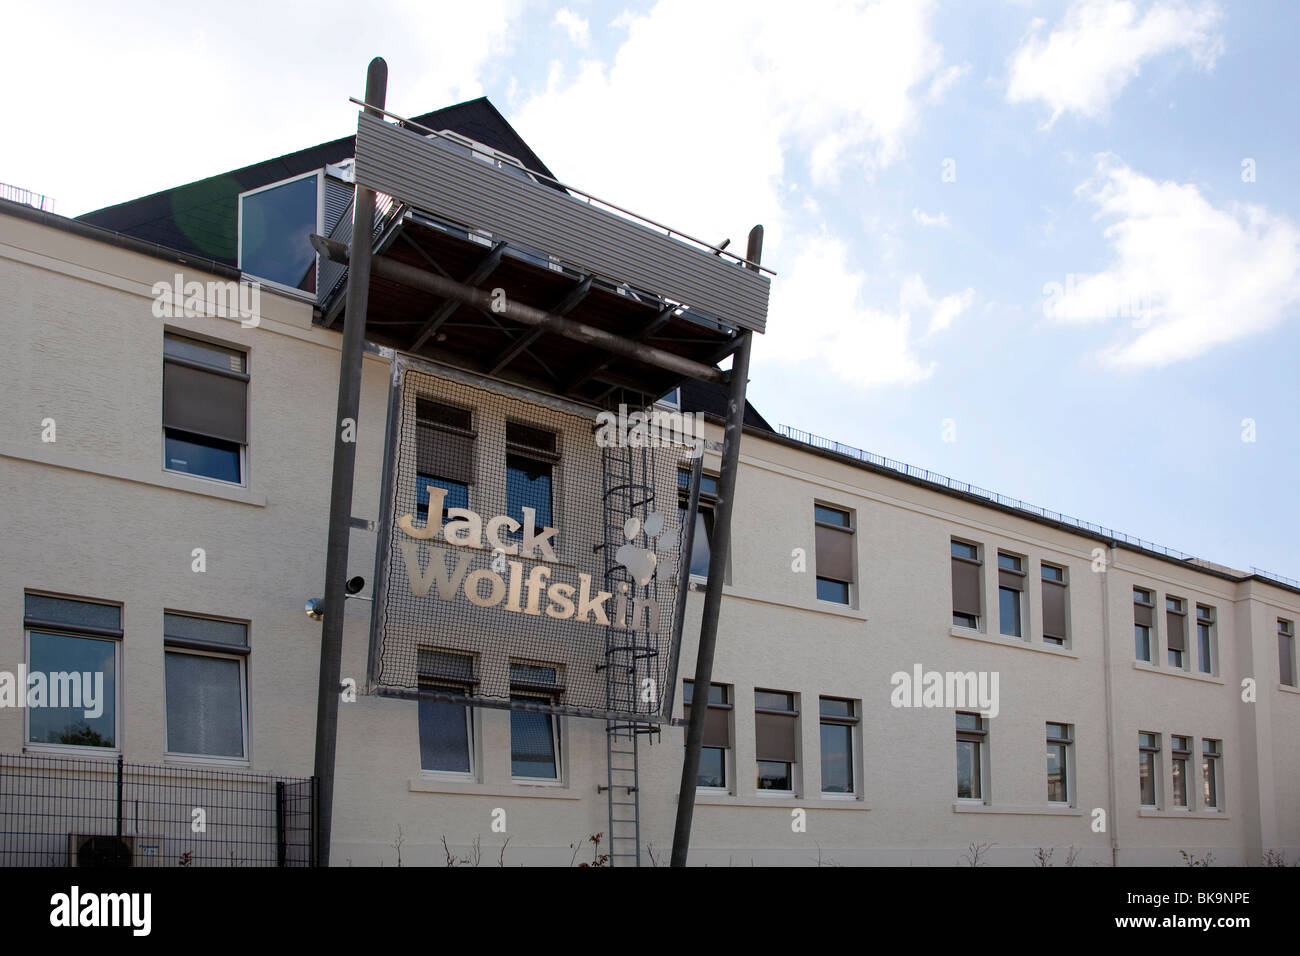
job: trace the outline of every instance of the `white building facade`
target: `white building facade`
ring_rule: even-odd
[[[1300,706],[1294,647],[1300,590],[1282,581],[1179,560],[752,426],[744,437],[691,849],[693,865],[893,865],[1032,864],[1041,852],[1055,865],[1181,865],[1187,857],[1255,866],[1271,851],[1294,863],[1300,849]],[[302,607],[322,590],[340,335],[313,321],[314,298],[263,284],[256,323],[179,308],[159,316],[159,282],[237,283],[240,274],[8,202],[0,210],[0,372],[9,402],[0,430],[4,533],[0,554],[0,671],[99,668],[106,676],[95,717],[79,721],[71,709],[0,706],[0,761],[9,773],[25,755],[150,766],[161,776],[198,770],[306,779],[312,774],[320,627]],[[347,603],[343,671],[358,689],[340,705],[332,853],[333,865],[570,864],[607,852],[588,838],[608,831],[604,722],[367,695],[370,589]],[[373,578],[392,354],[374,349],[364,359],[349,574]],[[641,864],[667,862],[677,801],[685,729],[674,724],[639,746]],[[697,574],[688,597],[674,717],[694,668],[704,585]],[[593,476],[560,443],[547,483],[558,507]],[[704,511],[723,430],[711,419],[704,465]],[[477,487],[505,486],[505,465],[474,459]],[[179,399],[166,382],[192,384]]]

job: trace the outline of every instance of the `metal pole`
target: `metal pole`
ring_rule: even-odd
[[[277,867],[282,868],[286,866],[287,847],[286,843],[285,820],[285,785],[283,781],[275,781],[276,821]]]
[[[714,658],[723,584],[731,543],[731,525],[746,400],[746,391],[753,332],[745,330],[733,357],[721,473],[718,482],[718,499],[715,508],[714,530],[693,687],[693,699],[680,787],[671,860],[673,867],[684,867],[687,862],[700,758]],[[760,225],[751,230],[746,260],[757,264],[761,258],[763,231]]]
[[[318,866],[328,866],[330,855],[333,791],[341,678],[341,664],[351,511],[356,451],[355,434],[359,405],[372,250],[371,245],[375,207],[374,191],[358,185],[355,192],[353,233],[346,298],[346,321],[343,333],[336,417],[334,424],[334,447],[317,708],[315,774],[319,781],[318,800],[319,831]],[[377,56],[368,66],[365,100],[381,109],[386,101],[387,64]]]
[[[673,708],[686,606],[686,597],[689,592],[691,561],[693,555],[696,518],[698,511],[704,454],[705,449],[701,443],[699,454],[693,462],[688,493],[688,502],[685,519],[687,523],[683,533],[677,590],[678,598],[675,610],[672,637],[672,653],[665,687],[661,691],[663,711],[670,716]]]

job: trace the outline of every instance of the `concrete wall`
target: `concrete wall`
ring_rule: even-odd
[[[1078,865],[1181,864],[1180,849],[1222,863],[1255,863],[1265,849],[1300,855],[1300,693],[1278,684],[1275,619],[1300,619],[1300,595],[1260,581],[1235,581],[1123,549],[782,443],[749,436],[743,445],[732,556],[713,678],[734,688],[729,793],[700,793],[695,816],[692,863],[958,865],[973,843],[995,864],[1030,865],[1036,848],[1054,848],[1055,866],[1074,848]],[[265,293],[258,329],[225,318],[155,318],[150,287],[179,270],[166,262],[0,215],[0,380],[7,382],[8,414],[0,420],[0,483],[4,497],[0,573],[0,671],[24,660],[23,592],[30,589],[123,604],[121,744],[129,761],[165,763],[162,612],[164,608],[248,621],[251,743],[247,767],[256,772],[307,776],[311,771],[320,626],[302,612],[304,600],[322,593],[339,336],[312,327],[310,303]],[[336,865],[396,865],[399,845],[403,865],[444,864],[443,838],[462,857],[479,838],[483,865],[495,865],[507,836],[506,864],[553,863],[590,857],[587,835],[606,831],[604,727],[592,719],[563,719],[561,784],[524,784],[510,779],[508,712],[476,711],[477,779],[448,781],[420,771],[416,703],[364,696],[341,706],[333,858]],[[160,406],[164,327],[236,345],[249,352],[249,469],[243,489],[163,472]],[[985,797],[975,804],[956,800],[953,709],[893,707],[891,674],[922,670],[997,672],[1000,713],[990,721]],[[798,693],[801,747],[795,795],[759,794],[754,783],[754,689]],[[684,730],[674,726],[641,752],[642,841],[660,861],[670,852]],[[858,573],[851,607],[820,603],[815,596],[814,500],[852,512]],[[1134,663],[1132,587],[1154,589],[1159,633],[1165,593],[1188,600],[1190,672],[1173,672],[1160,657],[1153,668]],[[860,700],[855,795],[821,797],[817,705],[821,694]],[[363,382],[354,516],[377,519],[389,366],[368,355]],[[1171,734],[1194,736],[1197,792],[1201,739],[1223,740],[1222,811],[1175,812],[1169,807]],[[979,542],[984,558],[982,627],[952,627],[949,539]],[[998,634],[996,556],[999,548],[1024,556],[1027,584],[1024,640]],[[1044,732],[1049,720],[1075,727],[1070,806],[1047,803]],[[1070,641],[1059,648],[1042,639],[1041,560],[1067,568]],[[1138,808],[1137,732],[1162,734],[1160,810]],[[349,600],[342,673],[364,684],[370,604]],[[1196,675],[1194,609],[1199,602],[1216,610],[1217,674]],[[0,707],[0,753],[24,750],[23,712]],[[372,578],[375,535],[354,530],[349,573]],[[702,592],[689,597],[681,675],[693,673]],[[45,418],[56,419],[57,442],[40,441]],[[206,550],[206,572],[192,571],[192,549]],[[1245,678],[1255,679],[1256,700],[1241,701]],[[806,832],[791,829],[795,810],[806,811]],[[806,571],[795,571],[794,549],[806,551]]]

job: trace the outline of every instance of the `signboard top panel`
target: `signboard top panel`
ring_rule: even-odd
[[[509,242],[516,242],[549,253],[588,273],[650,290],[668,299],[698,308],[723,322],[762,333],[765,328],[770,280],[764,275],[581,199],[463,156],[444,143],[362,113],[359,119],[356,154],[356,182],[372,189]]]

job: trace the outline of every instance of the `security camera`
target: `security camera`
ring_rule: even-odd
[[[355,576],[347,580],[345,587],[348,595],[354,595],[360,592],[365,587],[365,579],[361,576]]]
[[[322,598],[313,598],[308,600],[305,606],[305,612],[313,621],[319,621],[323,620],[324,602]]]

